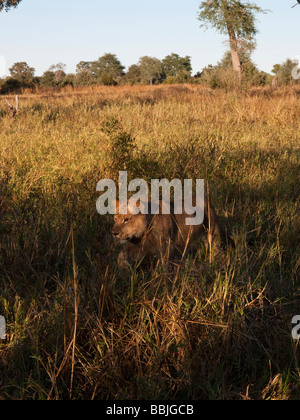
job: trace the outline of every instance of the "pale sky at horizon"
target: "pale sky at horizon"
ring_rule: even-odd
[[[23,0],[17,9],[11,9],[9,13],[1,12],[0,17],[0,77],[3,73],[4,64],[8,75],[8,69],[14,62],[25,61],[36,70],[36,74],[40,75],[52,65],[61,62],[67,64],[67,72],[75,72],[76,65],[82,60],[92,61],[108,52],[116,54],[124,66],[128,68],[132,64],[136,64],[140,57],[147,55],[161,59],[173,52],[183,56],[188,55],[192,57],[193,74],[210,64],[216,64],[222,57],[226,49],[224,42],[227,38],[210,29],[206,31],[200,28],[197,18],[200,0],[153,0],[147,3],[140,0],[112,0],[108,1],[96,0]],[[273,11],[265,15],[259,15],[257,42],[257,48],[253,55],[253,60],[261,70],[271,72],[274,64],[283,62],[288,58],[300,58],[300,49],[296,29],[299,25],[300,15],[300,5],[292,9],[297,0],[263,0],[255,2],[261,7]]]

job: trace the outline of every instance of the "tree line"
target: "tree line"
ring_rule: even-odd
[[[35,69],[24,62],[15,63],[10,69],[10,77],[0,81],[0,93],[9,93],[17,91],[25,87],[33,88],[37,86],[50,87],[59,87],[68,85],[77,86],[137,84],[184,83],[200,83],[208,85],[213,88],[222,88],[239,90],[253,86],[261,86],[269,84],[278,85],[298,84],[299,79],[298,62],[294,60],[288,59],[283,63],[274,65],[271,75],[259,70],[251,59],[251,54],[256,47],[255,38],[258,31],[257,26],[256,15],[260,13],[268,13],[253,2],[236,0],[205,0],[200,3],[198,17],[201,27],[212,27],[218,32],[228,37],[229,50],[225,54],[222,60],[215,65],[209,65],[192,77],[191,56],[181,57],[173,52],[162,60],[147,56],[141,57],[138,63],[130,66],[126,72],[124,67],[115,54],[109,53],[105,54],[96,61],[82,61],[77,65],[75,74],[66,74],[66,66],[62,63],[54,64],[40,77],[35,77]],[[0,0],[0,11],[16,7],[22,0]]]
[[[181,57],[177,54],[173,53],[169,55],[162,60],[152,57],[145,56],[141,58],[137,64],[130,66],[125,73],[125,68],[115,54],[107,53],[95,61],[82,61],[78,63],[74,74],[67,74],[65,64],[61,63],[52,66],[40,77],[35,76],[35,69],[24,62],[15,63],[9,70],[10,76],[1,81],[1,92],[4,93],[26,87],[33,87],[37,86],[48,87],[60,87],[68,85],[77,86],[108,85],[133,84],[156,84],[164,82],[169,83],[180,83],[192,81],[192,72],[191,59],[189,56]]]
[[[130,66],[127,71],[115,54],[107,53],[95,61],[82,61],[77,64],[75,73],[67,74],[65,64],[61,63],[52,66],[39,77],[35,76],[36,70],[25,62],[15,63],[9,70],[10,76],[0,80],[0,94],[16,93],[25,88],[48,87],[63,87],[69,85],[76,87],[81,86],[106,85],[106,86],[147,84],[151,85],[164,83],[168,84],[191,83],[202,84],[214,88],[234,89],[235,77],[230,51],[227,51],[221,61],[214,65],[209,65],[192,76],[191,56],[182,57],[175,53],[166,56],[163,60],[153,57],[143,56],[137,63]],[[299,84],[298,80],[293,77],[293,71],[298,65],[297,61],[289,59],[280,64],[275,64],[271,74],[259,70],[251,59],[251,49],[247,48],[240,52],[240,61],[242,70],[242,85],[246,88],[254,86],[263,86],[276,83],[278,86]]]

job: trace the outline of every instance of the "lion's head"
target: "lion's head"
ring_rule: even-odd
[[[128,203],[120,203],[118,200],[116,203],[116,214],[114,218],[114,225],[112,229],[112,234],[115,239],[121,243],[119,244],[124,244],[130,241],[141,240],[146,232],[148,227],[147,217],[143,214],[133,214],[133,211]],[[141,207],[142,205],[140,202],[136,207]],[[124,213],[126,214],[119,214]]]

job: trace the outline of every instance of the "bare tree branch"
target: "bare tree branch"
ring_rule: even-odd
[[[17,94],[16,96],[16,108],[14,108],[8,100],[9,99],[5,98],[6,103],[9,109],[10,114],[13,119],[19,111],[19,98]]]

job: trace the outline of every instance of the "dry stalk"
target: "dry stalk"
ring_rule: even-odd
[[[19,98],[17,94],[15,99],[16,103],[15,109],[8,100],[9,99],[5,98],[6,103],[8,107],[11,117],[14,118],[17,114],[19,111]]]

